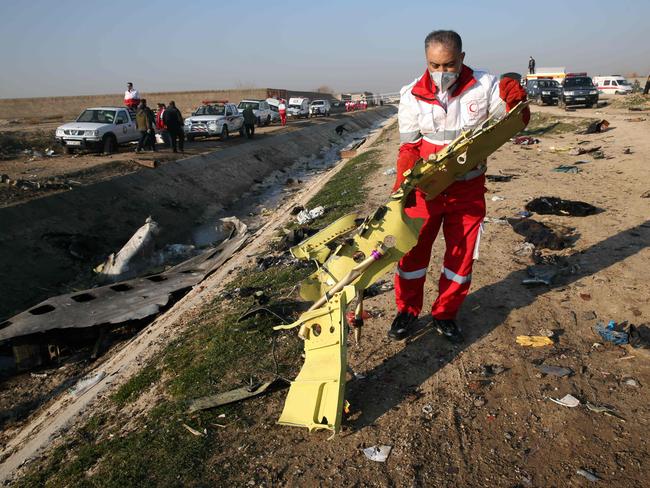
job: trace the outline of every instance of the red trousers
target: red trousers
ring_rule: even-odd
[[[438,296],[432,307],[432,315],[439,319],[454,319],[468,293],[471,283],[473,260],[478,257],[478,248],[482,223],[485,213],[485,177],[481,176],[468,181],[457,181],[434,199],[426,201],[423,194],[417,190],[414,206],[406,208],[406,213],[411,217],[425,218],[416,246],[403,256],[399,263],[395,277],[395,292],[398,311],[404,311],[419,315],[423,305],[423,290],[433,244],[440,229],[442,227],[446,248],[439,283]]]
[[[281,120],[281,125],[284,126],[286,125],[286,111],[279,111],[279,113]]]

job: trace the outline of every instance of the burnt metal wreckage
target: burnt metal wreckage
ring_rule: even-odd
[[[130,323],[149,319],[166,309],[213,273],[244,245],[248,237],[247,226],[235,217],[222,219],[222,223],[228,230],[228,235],[220,244],[163,272],[49,298],[33,307],[0,323],[0,344],[10,343],[18,369],[26,369],[42,364],[45,355],[53,355],[51,347],[45,352],[44,347],[56,341],[61,332],[75,330],[99,327],[103,331]]]

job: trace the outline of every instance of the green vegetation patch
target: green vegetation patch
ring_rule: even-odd
[[[123,405],[131,402],[137,399],[140,395],[143,392],[156,382],[161,377],[161,370],[149,365],[144,368],[137,374],[120,387],[117,392],[111,398],[119,405]]]
[[[345,165],[307,204],[309,209],[322,205],[327,210],[324,216],[315,221],[318,226],[325,227],[342,216],[350,212],[364,201],[368,191],[364,184],[369,173],[379,168],[379,150],[375,149],[363,153],[349,160]]]

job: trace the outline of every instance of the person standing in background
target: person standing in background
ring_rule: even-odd
[[[155,141],[155,117],[152,111],[146,104],[146,99],[141,99],[136,114],[136,126],[140,134],[140,136],[136,150],[136,152],[140,152],[147,147],[150,146],[153,152],[156,152]]]
[[[531,55],[528,64],[529,74],[535,74],[535,67],[536,63],[534,58]]]
[[[255,114],[250,104],[248,104],[244,110],[242,114],[244,118],[244,127],[247,138],[252,139],[254,136],[256,118]]]
[[[178,152],[179,149],[182,154],[184,151],[184,139],[185,141],[183,126],[183,118],[181,112],[176,106],[174,101],[170,101],[163,115],[163,121],[167,129],[170,139],[171,146],[174,153]]]
[[[278,106],[278,109],[281,120],[281,124],[282,126],[286,126],[286,104],[284,99],[280,99],[280,102]]]
[[[168,131],[165,123],[163,118],[166,108],[164,103],[157,103],[158,108],[155,117],[155,122],[156,128],[162,139],[164,147],[170,147],[170,139]]]
[[[133,83],[128,81],[127,85],[127,89],[124,96],[124,103],[126,107],[133,110],[137,109],[140,103],[140,99],[139,92],[133,88]]]

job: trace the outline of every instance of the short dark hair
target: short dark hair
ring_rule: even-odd
[[[451,30],[436,30],[429,33],[426,37],[424,43],[425,51],[429,46],[430,44],[437,43],[442,44],[448,48],[454,50],[459,53],[462,52],[462,40],[459,34]]]
[[[133,83],[131,82],[127,82],[127,85],[133,85]]]

